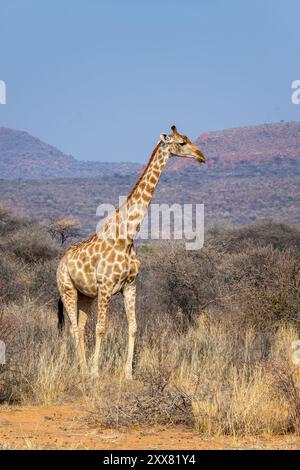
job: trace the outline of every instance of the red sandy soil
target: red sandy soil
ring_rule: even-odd
[[[84,404],[72,403],[44,406],[12,406],[4,405],[0,406],[0,449],[99,449],[110,450],[139,449],[152,450],[227,449],[300,449],[300,438],[294,435],[271,437],[245,437],[241,438],[225,437],[206,437],[198,434],[192,429],[182,427],[148,426],[126,430],[105,429],[97,428],[88,423],[86,410]]]

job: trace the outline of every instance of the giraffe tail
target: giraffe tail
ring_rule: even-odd
[[[57,308],[58,322],[57,326],[60,333],[63,331],[65,324],[64,316],[63,303],[61,299],[61,297],[59,297],[57,304]]]

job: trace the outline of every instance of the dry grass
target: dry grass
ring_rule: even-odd
[[[8,362],[0,377],[0,388],[3,399],[25,403],[48,404],[82,396],[90,413],[90,421],[98,426],[123,427],[141,423],[152,424],[183,424],[194,425],[196,430],[207,435],[249,435],[299,433],[299,393],[300,379],[299,368],[291,362],[291,343],[300,336],[294,327],[286,325],[264,337],[259,337],[253,328],[249,327],[244,331],[237,330],[233,323],[214,319],[207,315],[202,315],[197,325],[189,328],[183,333],[179,333],[172,322],[156,324],[158,331],[155,339],[146,333],[141,337],[136,359],[135,380],[129,384],[123,377],[123,367],[126,350],[125,334],[122,322],[117,318],[110,319],[101,362],[101,376],[97,382],[80,375],[68,334],[59,339],[56,331],[54,311],[35,311],[33,315],[16,307],[10,310],[18,336],[18,341],[10,340],[8,347]]]
[[[6,323],[8,316],[14,327],[14,336],[10,335],[6,341],[6,365],[0,367],[0,398],[11,402],[48,404],[74,395],[80,391],[80,379],[78,375],[78,368],[74,357],[72,345],[69,338],[59,338],[54,320],[54,312],[49,310],[30,306],[29,308],[12,305],[1,310],[0,323]]]
[[[82,397],[90,413],[90,421],[98,426],[123,427],[143,423],[176,424],[193,425],[198,432],[208,435],[250,435],[300,433],[300,368],[292,362],[292,342],[299,338],[299,289],[295,280],[300,267],[299,252],[293,248],[300,237],[298,231],[293,231],[293,243],[287,242],[281,236],[271,237],[271,243],[253,242],[253,230],[237,233],[238,249],[230,251],[218,240],[217,246],[209,242],[200,253],[187,253],[179,246],[167,247],[159,246],[145,251],[139,285],[143,284],[143,296],[139,290],[137,310],[138,330],[135,359],[134,381],[130,384],[124,380],[123,373],[127,343],[127,326],[125,314],[119,298],[109,308],[107,330],[102,349],[100,363],[101,375],[98,381],[81,376],[68,332],[59,337],[56,326],[56,313],[51,306],[42,305],[54,289],[53,274],[58,249],[51,247],[46,259],[39,259],[38,250],[25,243],[29,232],[15,224],[11,230],[21,249],[1,258],[8,268],[0,291],[6,294],[0,308],[0,336],[7,344],[7,364],[0,367],[0,399],[9,402],[47,404]],[[92,355],[94,326],[92,318],[87,329],[88,354]],[[11,279],[10,266],[21,266],[18,279]],[[2,243],[4,255],[9,241],[4,236]],[[23,286],[22,295],[18,295],[19,283]],[[21,247],[26,244],[26,261]],[[263,230],[265,240],[269,235]],[[51,285],[47,289],[47,278]],[[153,287],[157,295],[153,297]]]

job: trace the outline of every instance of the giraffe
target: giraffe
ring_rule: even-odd
[[[59,263],[57,271],[57,282],[60,295],[58,309],[59,327],[63,327],[63,305],[66,309],[70,322],[70,329],[74,340],[79,362],[83,370],[87,372],[87,364],[85,350],[84,330],[87,319],[90,314],[92,301],[97,297],[97,313],[95,337],[95,347],[91,369],[92,375],[97,377],[99,373],[99,360],[101,341],[105,332],[106,313],[109,301],[114,294],[122,292],[128,324],[128,339],[127,358],[125,366],[125,375],[126,379],[132,379],[132,367],[135,339],[137,329],[135,314],[136,286],[135,282],[140,263],[137,258],[133,244],[147,210],[161,174],[168,160],[173,156],[188,158],[204,163],[205,158],[199,149],[188,138],[177,131],[173,125],[171,134],[161,134],[159,141],[154,150],[144,171],[132,189],[124,202],[105,219],[100,232],[93,235],[88,239],[82,242],[75,243],[68,248]]]

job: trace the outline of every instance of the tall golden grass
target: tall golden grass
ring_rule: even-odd
[[[138,280],[137,317],[138,331],[136,345],[133,383],[125,381],[123,373],[127,344],[127,322],[121,299],[116,298],[109,308],[107,329],[101,353],[99,381],[81,374],[67,328],[62,336],[58,335],[56,313],[54,306],[57,296],[55,273],[57,262],[62,253],[61,248],[50,236],[45,225],[15,218],[8,213],[0,211],[0,339],[6,342],[7,363],[0,366],[0,400],[8,402],[46,404],[68,400],[81,399],[86,405],[91,421],[100,426],[127,426],[138,423],[183,424],[193,426],[197,432],[209,435],[226,434],[230,435],[300,433],[300,365],[294,364],[292,344],[300,335],[299,283],[300,261],[300,231],[295,227],[269,222],[233,229],[214,228],[208,231],[204,248],[196,252],[187,252],[181,243],[157,244],[140,251],[142,267]],[[89,359],[93,353],[95,314],[88,320],[86,337]]]
[[[56,328],[55,312],[47,309],[28,310],[12,305],[2,311],[2,325],[9,316],[14,325],[14,334],[8,341],[7,364],[0,375],[0,389],[2,397],[11,402],[48,404],[78,398],[84,401],[89,412],[91,421],[104,426],[126,426],[139,423],[192,424],[198,432],[208,435],[246,435],[299,433],[300,411],[299,401],[300,369],[292,360],[292,342],[298,338],[299,334],[296,328],[288,324],[282,325],[275,331],[259,333],[251,325],[244,329],[239,328],[230,319],[218,320],[207,314],[200,315],[196,324],[181,332],[176,329],[176,321],[165,319],[155,324],[156,335],[146,331],[139,337],[133,383],[127,382],[123,375],[127,336],[126,323],[116,314],[110,317],[101,357],[101,373],[98,381],[81,375],[68,332],[59,338]]]

